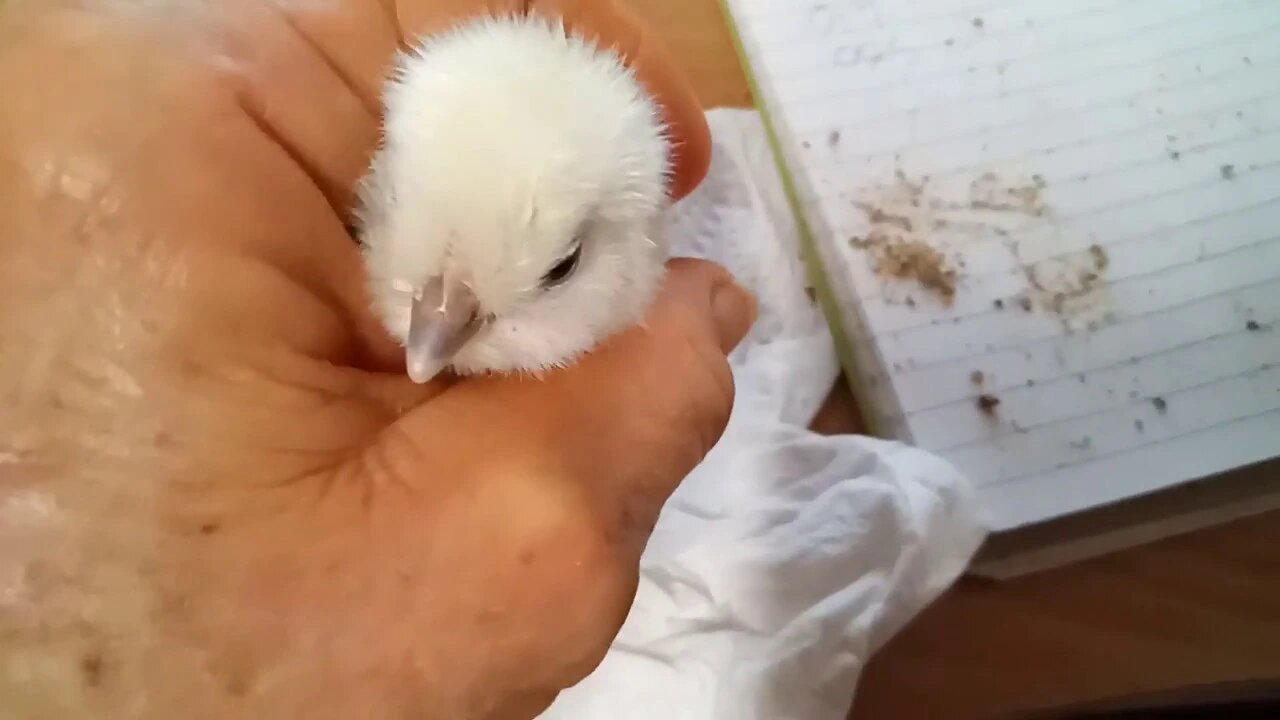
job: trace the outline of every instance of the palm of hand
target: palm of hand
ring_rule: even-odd
[[[348,3],[337,18],[319,19],[238,1],[215,23],[162,37],[146,21],[108,22],[91,12],[47,13],[0,40],[0,81],[26,100],[1,113],[1,200],[10,211],[0,234],[0,394],[3,398],[0,497],[7,505],[0,569],[22,579],[3,607],[4,653],[22,671],[0,676],[0,695],[26,706],[104,717],[417,717],[425,707],[444,717],[529,717],[597,661],[623,616],[635,583],[634,559],[669,487],[707,451],[723,423],[732,391],[716,338],[696,316],[655,323],[647,339],[624,338],[567,375],[536,384],[481,380],[450,388],[414,386],[398,372],[398,351],[367,312],[356,249],[343,227],[342,210],[376,136],[376,81],[397,37],[394,19],[375,3]],[[641,369],[619,390],[609,368],[619,354]],[[663,367],[701,367],[675,388]],[[555,435],[577,432],[583,439],[569,452]],[[628,429],[615,435],[588,432],[612,424]],[[584,402],[608,385],[608,401]],[[690,426],[690,403],[704,409]]]

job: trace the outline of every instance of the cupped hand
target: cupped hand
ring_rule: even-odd
[[[553,13],[623,53],[664,106],[678,142],[676,197],[699,183],[710,155],[706,126],[692,94],[649,33],[609,2],[393,0],[3,0],[0,4],[0,640],[0,718],[528,718],[597,665],[628,610],[637,580],[638,558],[665,498],[719,438],[734,395],[725,355],[752,322],[752,301],[715,265],[676,261],[645,326],[615,337],[573,367],[539,379],[490,377],[417,386],[404,377],[400,352],[369,313],[357,250],[344,226],[355,183],[378,137],[378,86],[398,44],[484,9]]]

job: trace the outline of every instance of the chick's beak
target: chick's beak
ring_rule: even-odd
[[[406,364],[409,378],[417,383],[426,383],[447,367],[458,350],[479,331],[483,324],[478,301],[471,289],[462,284],[446,283],[442,278],[433,278],[424,285],[420,293],[415,296],[412,306],[409,332],[406,344]]]

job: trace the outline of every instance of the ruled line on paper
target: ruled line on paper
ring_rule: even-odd
[[[1280,382],[1272,358],[1280,356],[1280,224],[1280,97],[1271,78],[1280,75],[1280,46],[1264,41],[1280,28],[1280,3],[1192,1],[988,4],[965,23],[973,3],[926,0],[908,6],[875,0],[846,5],[845,26],[823,36],[806,10],[831,3],[731,0],[746,31],[769,109],[782,131],[785,154],[810,210],[831,233],[824,251],[846,286],[841,304],[860,317],[877,363],[862,373],[890,391],[913,440],[948,457],[986,488],[1002,523],[1026,523],[1190,479],[1183,471],[1202,465],[1200,475],[1233,466],[1263,452],[1258,429],[1280,427]],[[1004,217],[953,212],[921,239],[955,263],[954,297],[930,295],[913,276],[885,279],[868,233],[898,223],[910,233],[920,215],[892,215],[892,182],[929,183],[942,209],[955,211],[966,185],[989,174],[1035,202]],[[1042,274],[1092,257],[1106,273],[1087,272],[1091,306],[1071,315],[1058,312],[1068,293],[1045,290]],[[1138,456],[1173,471],[1147,478],[1118,477]],[[1240,446],[1184,457],[1207,438],[1242,438]],[[1080,434],[1100,422],[1112,432],[1103,438]],[[1034,313],[1009,305],[1035,294]],[[985,411],[975,402],[984,394],[997,396]],[[1058,20],[1038,27],[1031,18],[1052,15]],[[1038,188],[1013,187],[1033,177]]]
[[[969,0],[962,0],[954,3],[955,7],[946,11],[931,14],[913,15],[905,11],[918,8],[920,4],[913,3],[891,6],[892,15],[886,16],[896,24],[903,23],[909,26],[920,22],[960,18],[969,21],[979,13],[1000,13],[1007,10],[1025,10],[1025,4],[1018,2],[977,4]],[[754,21],[768,23],[771,27],[797,21],[797,11],[807,7],[804,3],[755,0],[744,5],[743,10],[745,16]],[[811,2],[807,5],[809,15],[814,18],[831,11],[833,5],[845,0],[832,0],[825,2]],[[1121,4],[1126,0],[1091,0],[1096,6]],[[804,36],[789,38],[779,35],[778,44],[787,44],[795,40],[803,41]],[[1090,6],[1087,1],[1080,4]],[[942,5],[940,1],[931,5]],[[868,6],[878,10],[879,6]],[[806,25],[806,29],[812,30],[810,25]]]
[[[851,101],[908,96],[920,103],[936,102],[941,90],[960,106],[984,99],[988,91],[1013,90],[1042,76],[1045,92],[1099,78],[1106,69],[1132,72],[1168,63],[1167,73],[1207,63],[1227,69],[1241,54],[1260,53],[1255,62],[1270,56],[1271,43],[1255,44],[1247,41],[1259,36],[1259,23],[1243,28],[1227,26],[1216,39],[1217,57],[1209,56],[1205,34],[1215,28],[1193,18],[1180,18],[1089,42],[1073,38],[1050,50],[1038,45],[1034,53],[1009,53],[989,37],[973,37],[971,43],[946,45],[946,39],[934,39],[932,48],[905,55],[863,47],[851,54],[855,61],[839,68],[839,73],[825,72],[823,66],[840,63],[848,47],[818,44],[793,48],[807,66],[786,70],[776,66],[771,70],[785,86],[781,91],[787,102],[795,107],[819,107]],[[1159,54],[1140,54],[1147,44],[1135,45],[1132,41],[1133,32],[1172,43],[1183,37],[1183,45],[1160,48]],[[1141,76],[1152,85],[1160,85],[1159,72],[1150,72]],[[1261,28],[1272,27],[1275,18],[1264,18]],[[1065,38],[1065,28],[1055,28],[1055,33]],[[863,119],[855,111],[851,118]]]
[[[1274,439],[1280,432],[1280,411],[1266,414],[1186,435],[1172,443],[1148,446],[1093,462],[1080,464],[1047,473],[1035,481],[1007,483],[978,489],[986,514],[992,519],[994,532],[1035,523],[1050,518],[1121,500],[1269,459],[1274,457]]]
[[[1217,82],[1187,84],[1195,89],[1208,88],[1220,93],[1234,93],[1209,102],[1203,97],[1196,98],[1197,106],[1185,112],[1177,112],[1178,103],[1171,103],[1163,115],[1142,116],[1126,103],[1111,103],[1111,109],[1116,110],[1117,125],[1099,130],[1099,118],[1095,115],[1088,126],[1075,123],[1029,125],[998,128],[999,132],[1030,128],[1035,131],[1034,143],[1020,144],[1004,138],[998,149],[1004,153],[999,155],[988,151],[969,160],[935,166],[937,172],[959,174],[994,161],[1023,159],[1030,153],[1044,155],[1049,149],[1057,152],[1094,146],[1147,135],[1158,129],[1175,132],[1202,131],[1206,120],[1253,108],[1255,121],[1279,95],[1272,87],[1245,88],[1251,95],[1237,87],[1224,88]],[[836,130],[850,133],[850,142],[842,143],[839,152],[817,153],[806,159],[813,169],[827,171],[840,168],[853,161],[861,161],[866,165],[886,159],[884,151],[857,151],[858,136],[867,128],[866,121],[842,116]],[[801,134],[802,141],[821,147],[830,132],[830,124],[823,124],[821,132],[814,130]],[[922,108],[906,108],[889,115],[870,119],[900,122],[905,117],[921,112]],[[929,144],[915,143],[893,151],[898,163],[910,156],[903,153],[913,150],[929,149]],[[1007,98],[996,96],[982,99],[998,102]],[[1050,131],[1061,131],[1058,137],[1049,136]],[[954,140],[972,140],[970,136]],[[1106,108],[1084,108],[1093,111]]]
[[[954,403],[971,402],[976,393],[971,378],[975,371],[983,373],[985,391],[1000,395],[1026,387],[1036,387],[1069,378],[1133,364],[1134,360],[1129,334],[1140,334],[1147,347],[1146,357],[1154,357],[1228,335],[1251,320],[1267,326],[1280,322],[1280,279],[1273,279],[1194,303],[1143,316],[1142,323],[1096,333],[1085,343],[1064,343],[1058,337],[977,357],[932,366],[923,370],[898,372],[893,379],[905,412],[912,415]],[[1200,329],[1207,327],[1225,328],[1223,332],[1206,336]]]
[[[1084,466],[1146,448],[1167,447],[1198,433],[1233,424],[1250,422],[1280,413],[1276,405],[1257,402],[1255,390],[1264,384],[1256,382],[1242,387],[1239,395],[1246,400],[1255,400],[1249,413],[1215,414],[1212,422],[1197,422],[1176,432],[1160,432],[1161,418],[1151,411],[1136,405],[1124,409],[1129,411],[1095,418],[1093,424],[1086,427],[1066,425],[1049,427],[1035,435],[1026,435],[1021,446],[1006,446],[998,450],[996,445],[975,446],[964,449],[934,451],[974,478],[979,487],[1008,486],[1041,481],[1051,472],[1068,468]],[[1225,394],[1221,383],[1196,390],[1209,390],[1200,396],[1218,397]],[[1072,448],[1067,452],[1078,457],[1051,463],[1046,460],[1062,457],[1064,448]],[[1165,401],[1176,402],[1190,399],[1183,397]],[[1145,439],[1160,434],[1164,435],[1159,439]]]
[[[1017,228],[997,234],[999,223],[972,221],[972,234],[953,230],[964,226],[967,213],[961,212],[948,221],[950,228],[931,233],[932,241],[952,250],[966,265],[957,277],[958,294],[945,316],[931,316],[904,305],[899,293],[887,293],[883,282],[874,282],[875,270],[854,260],[850,271],[858,275],[866,289],[861,296],[870,317],[882,333],[895,336],[993,313],[993,299],[1014,303],[1018,294],[1027,292],[1027,273],[1034,268],[1065,262],[1097,246],[1105,249],[1109,257],[1106,279],[1112,285],[1125,280],[1197,263],[1258,242],[1257,233],[1277,227],[1260,225],[1238,233],[1223,232],[1213,226],[1255,208],[1280,211],[1280,199],[1263,180],[1232,190],[1244,208],[1232,207],[1218,213],[1131,234],[1095,231],[1082,224],[1092,214],[1132,210],[1143,202],[1173,200],[1222,180],[1217,179],[1096,210],[1053,219],[1061,224],[1053,225],[1049,219],[1037,220],[1029,233]],[[1266,173],[1280,183],[1280,162],[1256,170],[1245,170],[1243,174]],[[1130,256],[1138,251],[1150,261],[1135,268]],[[1215,162],[1212,172],[1220,174],[1221,166]],[[849,234],[855,237],[866,233],[866,229]],[[1277,155],[1280,159],[1280,142],[1276,142]]]
[[[1107,280],[1112,283],[1147,276],[1182,265],[1219,256],[1224,253],[1280,238],[1268,234],[1280,226],[1280,198],[1270,199],[1170,228],[1163,227],[1122,237],[1106,245],[1109,261]],[[993,243],[985,245],[968,245],[963,249],[968,268],[960,280],[962,288],[946,316],[929,317],[899,302],[891,302],[879,295],[868,295],[863,302],[883,333],[897,335],[955,322],[993,315],[1003,316],[1008,309],[1017,308],[1016,296],[1026,289],[1025,265],[1064,261],[1089,251],[1086,245],[1062,248],[1059,254],[1036,257],[1023,245],[1022,252],[1023,265],[975,272],[974,268],[998,266],[1008,260],[1009,248],[1002,244]],[[1150,258],[1159,258],[1148,266],[1140,263]]]
[[[1190,236],[1185,243],[1170,248],[1168,243],[1161,248],[1162,237],[1156,236],[1126,241],[1123,247],[1107,246],[1110,275],[1106,278],[1110,288],[1123,287],[1123,283],[1152,279],[1166,272],[1198,264],[1280,241],[1280,236],[1256,237],[1266,230],[1280,226],[1280,200],[1263,207],[1272,211],[1276,224],[1252,228],[1251,232],[1229,235],[1232,241],[1219,243],[1214,252],[1209,251],[1208,234]],[[965,303],[954,310],[952,316],[920,321],[918,312],[904,305],[868,300],[864,304],[874,325],[886,336],[899,337],[919,333],[932,333],[934,327],[976,322],[996,322],[1002,324],[1013,322],[1008,316],[1035,310],[1022,310],[1019,296],[1025,293],[1027,282],[1024,274],[1015,270],[987,279],[980,295],[975,291],[964,292]],[[1163,251],[1165,255],[1145,269],[1137,264],[1144,252],[1153,256]],[[1114,316],[1107,322],[1098,322],[1099,327],[1113,323]],[[921,365],[913,360],[911,369],[919,369]],[[1068,256],[1059,256],[1053,260],[1066,260]],[[932,362],[922,365],[927,367],[937,363]]]
[[[1119,327],[1111,335],[1116,339],[1109,350],[1098,349],[1084,356],[1086,362],[1073,366],[1066,360],[1065,346],[1059,343],[1040,356],[1038,363],[1029,359],[1021,372],[1017,370],[998,373],[986,359],[947,365],[946,372],[954,378],[946,389],[951,391],[943,396],[941,389],[929,388],[919,395],[898,394],[904,401],[904,411],[919,421],[930,414],[972,406],[973,397],[982,393],[992,393],[1004,398],[1034,389],[1041,394],[1051,387],[1068,385],[1073,378],[1083,383],[1113,372],[1140,371],[1139,362],[1159,359],[1200,348],[1225,353],[1231,344],[1226,341],[1247,332],[1251,322],[1270,329],[1280,318],[1280,280],[1256,286],[1253,293],[1239,292],[1225,293],[1213,304],[1230,308],[1210,316],[1215,322],[1210,325],[1191,325],[1197,328],[1212,326],[1220,329],[1212,333],[1184,331],[1189,339],[1182,342],[1158,343],[1149,331],[1142,336],[1148,349],[1142,355],[1132,355],[1133,343],[1124,341],[1125,334],[1138,334],[1134,327]],[[1267,355],[1231,357],[1226,366],[1242,365],[1240,371],[1263,362]],[[1021,418],[1020,424],[1024,426],[1037,424],[1035,419]],[[981,373],[984,382],[974,384],[971,380],[975,373]],[[1102,342],[1089,342],[1083,346],[1092,350]],[[1070,393],[1077,403],[1081,398],[1079,391]],[[917,405],[906,405],[905,399],[917,399]],[[1280,346],[1272,356],[1280,360]],[[1034,357],[1031,352],[1024,352],[1023,357]]]
[[[1200,264],[1129,281],[1135,290],[1127,295],[1127,302],[1108,302],[1112,319],[1091,332],[1095,334],[1113,328],[1118,331],[1147,315],[1163,310],[1185,309],[1201,301],[1237,292],[1241,286],[1269,283],[1280,278],[1280,243],[1270,242],[1231,252]],[[942,324],[927,331],[895,336],[878,335],[886,363],[899,363],[907,367],[977,360],[986,352],[1025,347],[1036,342],[1050,341],[1064,337],[1061,326],[1048,315],[1027,315],[1017,320],[983,317],[966,323]],[[1083,342],[1089,333],[1081,331],[1075,340]],[[1215,284],[1208,287],[1195,287],[1197,281]],[[1113,296],[1124,284],[1108,289]],[[1188,295],[1193,287],[1197,292]]]
[[[1162,439],[1147,442],[1125,443],[1112,443],[1112,448],[1102,452],[1097,452],[1080,460],[1061,464],[1056,470],[1083,466],[1138,450],[1169,445],[1187,437],[1206,431],[1239,423],[1248,423],[1280,414],[1280,410],[1273,406],[1267,406],[1252,412],[1215,417],[1213,422],[1198,422],[1176,433],[1169,433]],[[1021,474],[982,482],[983,487],[1007,486],[1031,482],[1043,477],[1048,467],[1029,468]],[[1109,427],[1076,428],[1075,437],[1090,440],[1094,443],[1104,442],[1115,437],[1132,436],[1138,432],[1127,422],[1120,435],[1114,436],[1103,435]],[[965,466],[965,460],[954,453],[943,450],[942,455],[961,466]],[[1220,389],[1212,386],[1206,386],[1195,390]],[[1155,420],[1144,424],[1144,428],[1153,426]],[[1199,393],[1202,397],[1215,398],[1207,393]],[[1103,440],[1092,440],[1100,436]],[[1253,389],[1247,386],[1245,390]],[[1122,432],[1129,429],[1129,433]]]
[[[944,146],[950,143],[974,142],[997,133],[1005,133],[1029,127],[1038,131],[1040,124],[1070,117],[1065,113],[1091,113],[1114,110],[1136,117],[1147,110],[1148,126],[1155,126],[1161,118],[1157,111],[1185,104],[1197,106],[1212,102],[1215,93],[1242,101],[1256,92],[1275,91],[1269,81],[1279,64],[1269,55],[1280,54],[1277,50],[1260,60],[1238,58],[1239,66],[1184,82],[1126,92],[1114,90],[1105,83],[1096,83],[1087,91],[1094,97],[1078,98],[1057,98],[1050,94],[1002,97],[985,102],[985,114],[975,111],[955,114],[939,109],[932,113],[909,109],[869,120],[858,121],[850,137],[860,143],[857,156],[866,157]],[[783,111],[801,136],[848,125],[844,103],[831,102],[791,107]],[[1236,83],[1232,80],[1247,75],[1257,75],[1256,85]],[[1151,102],[1150,110],[1140,105]],[[859,104],[850,99],[847,104]],[[993,121],[988,115],[1000,118]]]
[[[770,31],[761,41],[762,46],[771,52],[776,62],[772,66],[777,72],[822,70],[824,66],[793,66],[786,63],[790,51],[812,45],[815,39],[826,44],[841,45],[879,40],[889,45],[900,36],[930,37],[929,29],[936,28],[941,30],[932,36],[935,43],[942,44],[948,38],[967,33],[996,43],[1003,38],[1020,39],[1027,28],[1026,23],[1052,22],[1057,27],[1070,28],[1073,20],[1095,20],[1100,16],[1145,10],[1144,5],[1158,5],[1167,10],[1171,0],[1126,0],[1076,4],[1073,12],[1032,14],[1022,7],[1013,13],[1004,12],[1010,8],[967,8],[921,21],[896,14],[879,14],[872,25],[843,8],[838,7],[841,0],[830,2],[812,3],[807,14],[798,6],[789,13],[781,13],[767,22]],[[908,45],[903,50],[926,48],[930,45]],[[1095,22],[1082,25],[1086,28],[1097,26]],[[1255,0],[1243,0],[1236,5],[1247,4]],[[788,38],[787,30],[795,31],[795,35]],[[1007,33],[1000,27],[1011,27]]]
[[[1072,46],[1071,58],[1065,53],[1053,57],[1053,63],[1031,63],[1028,58],[974,57],[945,45],[929,48],[939,53],[939,64],[946,69],[933,73],[905,76],[894,82],[875,85],[850,85],[845,82],[832,83],[817,75],[802,74],[789,84],[787,101],[799,107],[829,103],[834,100],[853,101],[873,97],[876,103],[865,105],[879,112],[859,114],[855,105],[847,116],[850,123],[879,119],[898,112],[921,111],[953,104],[976,103],[1060,89],[1101,79],[1112,79],[1117,72],[1157,68],[1150,76],[1163,83],[1179,72],[1202,74],[1206,68],[1237,69],[1241,58],[1224,56],[1221,46],[1230,44],[1259,63],[1269,56],[1277,26],[1273,24],[1206,40],[1203,33],[1188,32],[1187,46],[1168,48],[1161,54],[1134,55],[1122,61],[1112,58],[1109,64],[1102,62],[1109,57],[1098,51],[1099,47],[1113,46],[1128,51],[1141,50],[1148,46],[1119,41],[1096,47]],[[877,74],[899,54],[895,52],[882,57],[858,58],[867,66],[865,74]],[[960,76],[967,80],[968,93],[959,92],[954,81]],[[922,101],[917,105],[894,106],[893,100]],[[840,79],[859,77],[859,72],[847,72]],[[950,90],[952,94],[937,95],[938,90]]]
[[[911,415],[919,443],[937,452],[951,452],[997,441],[1010,440],[1042,428],[1094,420],[1111,411],[1139,400],[1168,396],[1238,378],[1280,364],[1280,330],[1249,331],[1239,322],[1229,331],[1213,337],[1211,341],[1201,341],[1125,363],[1000,393],[1000,411],[984,422],[974,402],[959,402]],[[1277,408],[1276,397],[1255,398]],[[1187,369],[1213,368],[1199,374],[1186,374]],[[999,435],[989,432],[998,428]]]
[[[1221,16],[1248,6],[1240,2],[1203,13],[1167,15],[1143,27],[1118,27],[1115,33],[1086,38],[1057,22],[1048,41],[1044,37],[1027,52],[1027,43],[1002,43],[992,32],[972,33],[965,44],[946,45],[946,37],[940,35],[930,40],[932,53],[923,47],[913,55],[897,56],[888,54],[900,41],[891,29],[877,29],[861,44],[862,52],[847,53],[848,46],[824,37],[776,51],[768,72],[788,85],[783,90],[788,93],[802,93],[816,85],[816,75],[825,77],[827,86],[837,96],[844,92],[884,92],[902,81],[920,85],[962,76],[968,67],[993,67],[999,65],[1044,64],[1080,50],[1099,51],[1128,42],[1137,34],[1156,39],[1191,22],[1204,27],[1203,15]],[[855,78],[883,78],[888,76],[893,80],[876,80],[851,86],[840,83]],[[1028,31],[1020,29],[1012,35],[1015,41],[1027,37]],[[875,58],[875,62],[863,62]]]

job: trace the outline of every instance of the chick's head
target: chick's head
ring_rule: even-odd
[[[668,201],[669,148],[659,109],[630,70],[613,53],[565,32],[561,24],[529,18],[490,19],[454,29],[405,54],[386,91],[383,141],[360,189],[360,233],[375,306],[390,333],[405,343],[409,375],[422,382],[449,366],[459,373],[542,369],[562,365],[641,318],[661,281],[667,249],[657,223]]]

